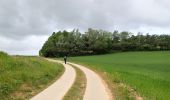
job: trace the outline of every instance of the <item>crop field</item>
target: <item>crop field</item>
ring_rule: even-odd
[[[128,87],[129,87],[144,99],[149,100],[170,100],[170,51],[156,51],[152,52],[128,52],[109,54],[105,55],[91,56],[77,57],[73,57],[69,58],[70,61],[78,63],[89,66],[92,69],[96,70],[97,72],[101,72],[105,73],[107,78],[110,80],[110,84],[123,84]],[[113,90],[115,95],[121,90]],[[127,91],[130,92],[130,90]],[[115,97],[118,98],[120,97]]]
[[[1,52],[0,53],[0,100],[24,100],[28,99],[36,94],[45,88],[49,85],[55,80],[64,72],[64,68],[60,64],[52,63],[47,61],[42,58],[38,57],[32,57],[10,56],[5,53]]]

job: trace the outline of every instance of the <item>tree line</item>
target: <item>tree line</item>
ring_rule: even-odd
[[[121,32],[116,31],[112,32],[101,30],[100,30],[89,28],[88,31],[82,34],[78,29],[74,29],[73,31],[69,32],[65,30],[63,31],[53,32],[53,33],[44,44],[42,48],[39,52],[40,56],[51,57],[61,57],[67,55],[72,56],[89,55],[93,55],[110,53],[114,52],[133,51],[151,51],[166,50],[170,50],[170,35],[164,35],[166,34],[158,35],[150,35],[148,34],[144,35],[141,33],[136,34],[138,35],[134,35],[133,33],[125,31]]]

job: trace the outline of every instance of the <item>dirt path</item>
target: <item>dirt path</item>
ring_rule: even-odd
[[[112,100],[111,92],[110,91],[107,87],[103,81],[96,73],[89,69],[81,65],[76,64],[72,63],[69,63],[81,69],[85,74],[87,79],[87,83],[85,93],[83,100]]]
[[[64,64],[63,63],[63,62],[57,60],[47,59],[47,60],[55,62],[61,63],[63,64],[65,68],[65,71],[63,75],[54,83],[46,89],[31,99],[32,100],[61,100],[71,87],[75,81],[76,75],[75,69],[68,64]],[[87,83],[85,93],[83,99],[84,100],[112,100],[112,98],[111,94],[109,90],[102,79],[94,72],[91,70],[81,65],[76,64],[72,63],[69,64],[71,64],[78,68],[84,72],[87,80]]]
[[[67,64],[68,65],[63,64],[65,68],[65,71],[63,75],[54,83],[46,89],[31,99],[32,100],[62,100],[62,99],[67,92],[71,87],[73,84],[76,77],[76,73],[74,68],[69,65]],[[53,62],[57,62],[62,63],[62,62],[54,60],[48,59],[46,59]]]

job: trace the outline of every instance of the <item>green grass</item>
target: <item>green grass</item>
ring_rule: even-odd
[[[86,81],[86,77],[84,73],[78,68],[72,65],[70,66],[73,66],[75,68],[76,72],[76,79],[73,85],[69,91],[68,91],[63,99],[64,100],[83,100],[84,92],[85,94]]]
[[[14,56],[16,57],[10,56],[2,52],[0,52],[0,99],[3,100],[23,100],[31,98],[31,97],[39,92],[45,88],[55,80],[63,73],[64,69],[61,64],[52,63],[47,61],[42,58],[38,57],[26,57]]]
[[[110,81],[112,85],[119,85],[124,84],[123,87],[125,87],[128,93],[129,91],[129,87],[133,89],[133,91],[140,94],[144,99],[149,100],[170,100],[170,51],[159,51],[157,52],[128,52],[111,54],[105,55],[94,56],[74,57],[70,58],[69,57],[70,61],[80,63],[88,66],[93,69],[97,70],[99,72],[103,72],[107,75],[106,76]],[[119,95],[115,98],[119,98],[120,95],[117,94],[118,92],[123,91],[123,88],[121,91],[119,87],[119,91],[118,90],[114,90],[114,95]],[[129,97],[125,98],[123,99],[129,99]]]

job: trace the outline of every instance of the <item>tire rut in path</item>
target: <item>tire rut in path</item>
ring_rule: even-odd
[[[103,81],[96,73],[89,69],[81,65],[80,65],[73,63],[69,63],[77,67],[82,70],[85,74],[87,79],[87,83],[85,93],[83,99],[84,100],[113,100],[113,98],[110,91],[107,87]]]
[[[41,92],[37,95],[32,98],[31,100],[62,100],[62,99],[69,89],[70,89],[74,82],[76,77],[76,73],[74,68],[67,64],[64,64],[60,61],[50,59],[46,59],[53,62],[55,62],[62,63],[65,68],[65,71],[63,75],[55,82],[46,89]]]

